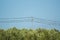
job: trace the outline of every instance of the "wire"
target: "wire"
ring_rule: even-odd
[[[56,21],[47,20],[38,18],[30,17],[21,17],[19,18],[0,18],[0,23],[13,23],[17,22],[15,23],[26,22],[32,22],[33,25],[33,22],[46,24],[51,25],[60,26],[60,22]],[[33,19],[33,20],[32,21],[32,19]]]

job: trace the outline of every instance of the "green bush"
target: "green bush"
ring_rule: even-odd
[[[46,29],[39,29],[41,28],[37,29],[33,30],[34,29],[18,29],[14,27],[12,28],[11,28],[7,30],[0,29],[0,40],[60,40],[60,31],[59,31],[55,29],[48,30]]]

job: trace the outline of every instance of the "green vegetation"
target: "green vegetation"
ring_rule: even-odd
[[[59,31],[55,29],[48,30],[46,29],[40,29],[40,28],[35,30],[31,29],[18,29],[14,27],[12,28],[11,28],[7,30],[0,29],[0,40],[60,40],[60,31]]]

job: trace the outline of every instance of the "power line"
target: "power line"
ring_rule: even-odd
[[[17,22],[15,23],[24,22],[32,22],[32,27],[34,23],[33,22],[46,24],[51,25],[56,25],[60,26],[60,22],[48,20],[38,18],[30,17],[22,17],[18,18],[0,18],[0,23],[13,23]]]

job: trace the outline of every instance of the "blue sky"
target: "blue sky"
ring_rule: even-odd
[[[0,0],[0,18],[13,18],[26,17],[35,17],[45,19],[47,20],[60,21],[60,0]]]

